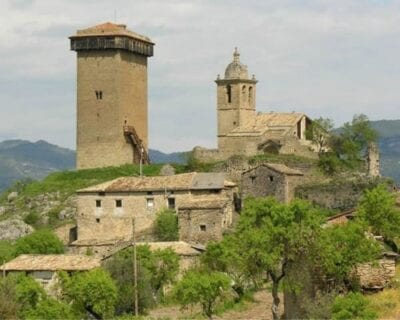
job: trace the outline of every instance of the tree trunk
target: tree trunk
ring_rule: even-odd
[[[273,302],[272,304],[271,311],[272,309],[273,320],[279,320],[279,309],[280,300],[278,292],[279,285],[279,281],[273,280],[272,289]]]

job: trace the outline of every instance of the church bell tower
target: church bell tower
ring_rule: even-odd
[[[101,167],[143,162],[150,162],[147,154],[148,146],[147,67],[147,58],[153,56],[153,50],[154,44],[149,38],[128,30],[125,25],[107,22],[87,29],[78,30],[76,34],[70,37],[71,50],[77,51],[77,169]]]
[[[248,75],[247,66],[240,62],[240,55],[236,47],[233,56],[233,61],[226,67],[224,79],[221,79],[219,75],[216,81],[217,87],[217,107],[218,129],[218,144],[220,144],[220,139],[237,127],[243,124],[248,120],[255,116],[255,108],[256,86],[257,81],[253,75],[250,79]]]

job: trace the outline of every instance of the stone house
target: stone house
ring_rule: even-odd
[[[261,197],[274,196],[277,200],[288,204],[294,197],[296,187],[303,182],[303,173],[298,170],[290,168],[282,164],[264,163],[242,173],[242,198],[249,197]]]
[[[193,150],[195,158],[201,161],[206,161],[224,160],[234,155],[251,156],[266,153],[295,154],[312,158],[317,158],[317,154],[313,151],[314,147],[311,141],[307,139],[306,132],[312,122],[304,113],[288,112],[284,113],[278,112],[256,113],[256,87],[257,81],[254,75],[249,77],[247,66],[240,62],[240,55],[235,48],[232,62],[226,67],[224,79],[218,75],[216,82],[217,86],[217,131],[218,149],[208,149],[197,147]]]
[[[225,216],[226,228],[232,224],[234,209],[234,195],[238,190],[234,183],[226,181],[224,173],[200,173],[192,172],[167,176],[145,177],[123,177],[78,191],[77,208],[77,239],[71,245],[81,245],[91,246],[97,243],[114,243],[131,239],[133,234],[133,222],[137,239],[143,238],[152,234],[154,222],[157,214],[160,210],[169,208],[178,211],[182,203],[186,203],[190,200],[201,199],[206,199],[218,197],[226,203]]]
[[[57,273],[58,271],[75,272],[87,271],[101,266],[100,259],[95,257],[77,254],[50,254],[46,255],[38,254],[23,254],[8,262],[0,266],[1,271],[7,274],[11,272],[24,272],[31,276],[43,286],[47,293],[54,295],[57,291],[56,285],[58,280]]]
[[[193,199],[183,202],[180,206],[178,212],[179,230],[180,240],[185,241],[204,244],[210,241],[218,241],[222,240],[223,234],[232,224],[232,215],[228,212],[231,210],[225,199],[218,197],[213,198],[209,197],[207,198],[201,198]]]

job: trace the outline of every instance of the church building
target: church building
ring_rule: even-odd
[[[316,153],[312,151],[312,143],[306,137],[306,129],[312,122],[305,114],[293,112],[289,113],[272,112],[262,113],[256,111],[256,87],[257,81],[254,75],[249,77],[247,66],[241,63],[239,51],[235,49],[232,62],[226,68],[224,78],[218,76],[216,81],[217,87],[217,131],[218,149],[207,149],[200,147],[194,148],[194,157],[199,160],[206,161],[224,160],[233,155],[241,155],[250,156],[264,153],[295,154],[308,157],[316,157]]]

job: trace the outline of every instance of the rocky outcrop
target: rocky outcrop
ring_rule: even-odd
[[[17,218],[13,218],[8,220],[2,221],[0,223],[0,240],[15,240],[19,238],[27,235],[33,232],[34,230],[31,226],[27,224],[23,221]]]

